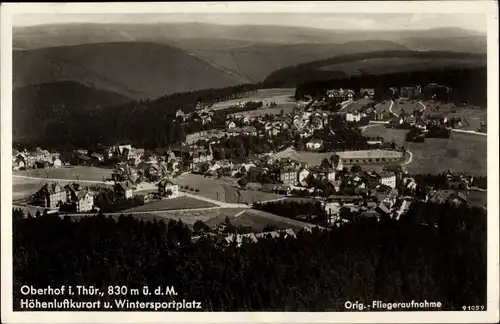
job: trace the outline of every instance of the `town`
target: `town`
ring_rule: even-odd
[[[383,101],[376,102],[375,89],[329,89],[320,100],[309,97],[297,100],[292,110],[287,113],[282,110],[277,114],[247,114],[266,107],[280,108],[274,101],[255,101],[239,102],[219,111],[209,104],[198,102],[195,111],[188,113],[179,108],[175,117],[180,123],[198,123],[205,127],[199,132],[187,134],[183,143],[153,150],[133,147],[129,144],[113,145],[96,144],[93,148],[84,148],[69,152],[52,152],[38,148],[32,151],[21,149],[13,151],[13,170],[27,172],[36,178],[48,180],[31,195],[15,200],[15,207],[41,207],[36,214],[57,212],[63,215],[88,214],[102,212],[133,212],[135,207],[152,205],[157,202],[186,197],[269,212],[284,217],[302,221],[309,226],[330,227],[353,221],[353,217],[373,218],[377,220],[385,217],[400,219],[414,201],[460,204],[471,204],[468,198],[471,191],[484,191],[486,179],[469,174],[448,172],[440,175],[411,175],[404,166],[412,162],[412,152],[393,142],[386,142],[381,136],[371,137],[363,135],[362,129],[375,125],[410,130],[405,141],[424,142],[426,137],[449,137],[452,130],[458,130],[467,121],[454,117],[448,118],[434,107],[449,100],[451,88],[431,83],[423,87],[416,86],[387,89]],[[110,176],[90,183],[75,173],[73,179],[65,179],[64,183],[49,175],[53,169],[70,169],[75,167],[91,169],[100,168],[109,170]],[[221,183],[228,183],[235,197],[228,199],[212,192]],[[305,206],[302,214],[292,214],[287,206],[296,203]],[[392,107],[407,102],[413,103],[416,108],[397,112]],[[213,228],[216,232],[229,233],[227,221]],[[201,189],[196,178],[213,184]],[[485,120],[475,133],[487,132]],[[188,186],[182,179],[193,179]],[[257,199],[251,193],[260,193],[261,198]],[[182,209],[196,208],[183,205]]]

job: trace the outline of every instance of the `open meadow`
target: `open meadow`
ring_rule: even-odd
[[[256,117],[266,115],[279,115],[282,110],[284,114],[291,113],[292,113],[295,106],[293,105],[289,105],[285,106],[282,106],[270,108],[265,107],[254,110],[253,110],[242,112],[232,114],[233,116],[238,117],[242,117],[248,115],[252,117]]]
[[[204,208],[209,208],[218,206],[212,203],[185,196],[181,196],[179,197],[146,203],[145,205],[132,208],[123,212],[141,212],[150,211],[173,210],[191,209]]]
[[[274,226],[280,229],[286,229],[290,228],[295,230],[299,230],[312,224],[295,220],[254,209],[248,209],[243,212],[233,219],[231,219],[231,223],[236,226],[247,226],[251,227],[256,232],[262,232],[264,228],[268,225]]]
[[[196,174],[185,174],[173,180],[181,189],[186,186],[200,190],[194,194],[215,200],[228,203],[237,203],[250,204],[261,201],[284,197],[280,195],[258,191],[244,190],[237,189],[237,180],[230,178],[224,178],[218,179],[211,177],[206,177]]]
[[[130,214],[135,218],[139,220],[150,221],[160,221],[162,220],[168,223],[169,220],[180,220],[190,227],[198,220],[204,222],[208,225],[214,227],[224,221],[226,217],[231,218],[242,210],[237,208],[217,208],[215,209],[197,211],[172,211],[156,212],[136,214]],[[68,216],[70,219],[75,221],[84,217],[95,217],[93,216],[80,215],[82,216]],[[110,217],[117,219],[120,215],[110,215]],[[122,214],[127,215],[126,210]]]
[[[427,108],[425,113],[437,113],[441,114],[449,119],[458,117],[462,119],[464,125],[459,129],[477,131],[480,127],[481,121],[487,121],[487,109],[482,108],[468,105],[460,107],[455,106],[453,103],[438,103],[432,101],[428,102],[424,102]]]
[[[287,107],[293,107],[296,103],[294,97],[295,93],[295,89],[291,88],[278,88],[276,89],[261,89],[256,92],[245,97],[232,100],[215,103],[212,107],[212,109],[217,110],[225,109],[238,104],[239,103],[243,104],[250,101],[262,101],[264,105],[269,104],[272,102],[276,103],[280,109]],[[266,110],[264,106],[263,108],[258,110]]]
[[[76,181],[77,178],[81,181],[85,180],[90,181],[103,181],[111,177],[113,169],[107,168],[92,167],[80,166],[65,166],[63,167],[55,168],[37,169],[33,169],[21,171],[13,171],[13,175],[24,176],[38,178],[59,179]]]
[[[383,125],[373,125],[365,129],[363,134],[367,136],[383,136],[385,141],[389,142],[394,141],[398,144],[403,145],[413,153],[413,158],[411,163],[405,166],[410,173],[440,173],[449,170],[453,172],[464,172],[479,175],[487,175],[486,155],[487,149],[487,137],[483,136],[453,132],[449,139],[439,138],[426,138],[424,143],[415,143],[405,142],[405,134],[409,131],[405,130],[387,128]]]
[[[353,112],[357,110],[359,110],[366,105],[373,102],[374,101],[366,99],[362,98],[364,99],[357,100],[346,106],[345,107],[342,111],[349,112]]]
[[[420,111],[421,110],[425,107],[416,100],[409,100],[397,99],[399,100],[394,100],[394,104],[392,108],[392,110],[395,114],[399,115],[403,109],[406,114],[410,114],[416,109]]]

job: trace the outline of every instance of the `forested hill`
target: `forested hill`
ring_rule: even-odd
[[[110,91],[92,88],[76,82],[68,81],[61,82],[47,83],[13,89],[13,140],[26,139],[37,139],[45,130],[45,126],[50,122],[62,118],[66,115],[76,112],[83,113],[96,109],[127,103],[131,101],[131,99],[123,95]]]
[[[184,134],[190,130],[194,132],[200,130],[194,128],[202,126],[194,123],[182,124],[176,117],[176,110],[181,109],[185,112],[192,112],[199,100],[206,103],[233,99],[247,92],[260,88],[261,84],[248,84],[218,89],[208,89],[190,92],[178,93],[152,100],[140,100],[98,109],[71,109],[57,110],[56,119],[44,113],[37,113],[34,118],[39,115],[38,125],[43,123],[44,127],[37,127],[30,131],[30,137],[18,136],[15,144],[29,147],[33,146],[41,146],[50,149],[76,149],[80,147],[91,147],[97,143],[106,143],[110,144],[127,142],[136,147],[152,148],[163,147],[184,140]],[[32,127],[23,120],[22,109],[13,109],[14,119],[20,122],[19,130]],[[22,104],[23,98],[14,96],[14,107]],[[74,92],[66,92],[70,95]]]
[[[415,85],[419,84],[424,86],[430,83],[438,83],[452,88],[452,100],[459,102],[465,102],[487,108],[487,71],[486,67],[472,68],[436,69],[429,70],[393,73],[388,73],[380,75],[368,74],[353,76],[342,78],[314,78],[315,73],[302,75],[296,89],[296,97],[300,98],[306,95],[323,97],[327,89],[342,88],[350,88],[359,91],[362,87],[369,88],[375,88],[377,99],[381,99],[380,95],[386,93],[388,87],[398,87]],[[287,86],[289,81],[283,81],[282,86]]]
[[[483,209],[442,205],[413,203],[407,215],[398,220],[379,221],[362,220],[328,231],[298,232],[298,239],[286,238],[259,240],[257,244],[245,243],[240,249],[233,245],[222,249],[209,238],[192,243],[190,229],[180,222],[143,222],[130,217],[121,217],[117,220],[103,216],[85,218],[79,221],[51,216],[15,220],[13,228],[13,288],[15,310],[19,308],[21,284],[42,287],[64,285],[90,285],[103,289],[109,286],[126,286],[130,289],[143,287],[174,286],[178,293],[177,299],[196,300],[201,302],[203,311],[346,311],[344,304],[347,300],[370,302],[376,300],[404,302],[419,301],[441,301],[443,311],[461,310],[463,305],[477,305],[486,307],[486,213]],[[171,300],[170,296],[129,296],[128,300],[163,301]],[[55,296],[38,296],[40,301],[52,301]],[[75,301],[92,299],[74,295]],[[117,297],[106,295],[102,301],[108,301]]]
[[[431,69],[448,68],[466,68],[482,66],[486,66],[486,55],[480,54],[433,51],[418,51],[395,50],[391,51],[379,51],[375,52],[351,54],[338,56],[322,60],[318,60],[284,68],[271,73],[263,82],[285,82],[289,85],[295,85],[306,81],[332,78],[340,72],[352,75],[367,74],[376,74],[376,75],[400,72],[407,72]],[[333,74],[328,75],[329,72]]]
[[[225,87],[247,82],[238,76],[218,67],[203,59],[176,47],[163,44],[144,42],[110,42],[53,47],[29,50],[13,50],[13,83],[15,87],[63,81],[73,81],[97,88],[115,92],[136,99],[153,98],[178,92],[191,91],[200,89]]]

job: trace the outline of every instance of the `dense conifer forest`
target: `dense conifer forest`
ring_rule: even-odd
[[[458,102],[464,102],[486,108],[487,88],[487,68],[441,69],[427,70],[399,73],[390,73],[377,75],[365,74],[348,77],[338,77],[330,76],[324,71],[324,76],[320,77],[315,77],[315,71],[302,71],[297,75],[284,75],[281,81],[272,80],[277,83],[281,82],[281,86],[285,87],[289,85],[297,86],[296,93],[296,98],[299,99],[307,95],[319,98],[323,97],[327,90],[336,88],[353,89],[358,92],[361,88],[375,88],[375,100],[381,100],[390,99],[391,95],[387,91],[389,87],[398,87],[421,85],[422,87],[430,83],[435,83],[447,86],[452,88],[451,100]]]
[[[37,287],[68,285],[92,285],[106,291],[107,286],[124,285],[129,289],[142,287],[173,286],[178,293],[175,299],[198,300],[204,311],[342,311],[347,300],[369,303],[376,299],[389,302],[420,301],[440,301],[443,306],[442,310],[459,310],[465,305],[486,305],[486,213],[483,208],[415,203],[401,220],[359,221],[328,230],[300,231],[295,238],[260,239],[257,243],[244,243],[240,248],[233,244],[223,248],[211,238],[204,238],[192,243],[190,229],[180,221],[160,222],[145,222],[126,215],[114,218],[102,215],[74,220],[53,215],[23,218],[19,210],[14,211],[13,233],[14,307],[18,310],[21,298],[20,289],[21,285],[33,285]],[[126,296],[130,300],[167,301],[173,296],[141,296]],[[54,296],[38,296],[39,300],[53,301]],[[95,299],[74,295],[73,300],[91,300]],[[111,301],[117,297],[105,295],[101,300]]]

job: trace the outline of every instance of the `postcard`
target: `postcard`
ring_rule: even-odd
[[[310,323],[499,322],[498,113],[498,5],[493,1],[350,1],[312,2],[59,3],[3,4],[1,8],[1,69],[2,323]]]

